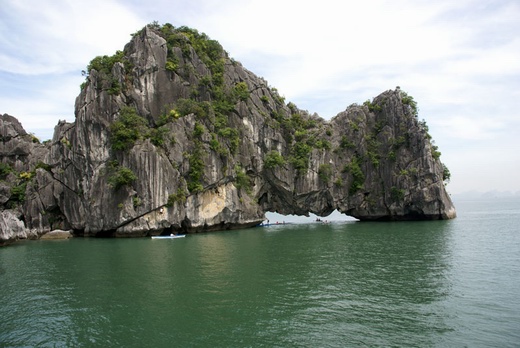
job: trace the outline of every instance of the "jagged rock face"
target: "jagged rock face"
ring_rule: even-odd
[[[455,217],[455,211],[443,184],[444,168],[435,149],[431,144],[426,129],[416,118],[414,107],[404,104],[402,91],[388,91],[375,98],[369,106],[352,106],[331,121],[334,130],[342,130],[343,134],[339,148],[347,151],[337,151],[334,163],[345,163],[343,158],[350,156],[350,165],[356,157],[364,176],[364,181],[361,187],[353,193],[353,189],[332,190],[336,208],[340,211],[363,220],[405,220],[428,219],[446,219]],[[336,172],[341,172],[341,167],[335,166]],[[346,173],[350,172],[347,164]],[[370,112],[370,108],[377,109]],[[356,179],[350,177],[351,182]]]
[[[62,186],[54,179],[49,162],[49,146],[40,144],[39,140],[25,131],[17,119],[12,116],[5,114],[0,116],[0,214],[0,243],[16,239],[34,239],[54,228],[58,228],[66,225],[65,218],[58,207],[54,194],[60,192]]]
[[[42,147],[36,139],[25,131],[19,121],[15,117],[5,114],[0,116],[0,157],[4,165],[9,165],[13,171],[28,171],[36,156],[30,156],[36,151]]]
[[[25,226],[21,219],[21,214],[19,211],[11,210],[0,211],[0,246],[11,242],[18,239],[36,239],[37,235],[31,233]]]
[[[140,236],[172,231],[197,232],[252,226],[262,221],[266,211],[303,215],[311,212],[323,217],[336,210],[363,220],[447,219],[455,217],[455,211],[443,183],[444,168],[431,144],[425,125],[418,121],[414,101],[398,89],[382,93],[371,102],[351,106],[328,122],[288,104],[267,83],[228,57],[218,44],[194,31],[148,26],[135,35],[123,51],[99,64],[91,62],[89,75],[76,102],[76,121],[72,124],[61,122],[56,126],[51,146],[40,156],[48,166],[37,170],[26,192],[36,202],[24,203],[26,224],[39,231],[52,228],[71,229],[83,235]],[[13,144],[2,156],[28,152]]]

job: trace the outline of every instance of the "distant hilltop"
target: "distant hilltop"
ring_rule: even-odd
[[[1,116],[0,170],[1,239],[34,238],[54,229],[71,230],[78,236],[143,236],[180,231],[190,233],[254,226],[264,220],[266,211],[287,214],[325,216],[336,210],[363,221],[450,219],[456,216],[455,209],[445,189],[450,173],[440,160],[440,153],[431,140],[426,123],[419,120],[416,101],[401,89],[389,90],[361,104],[353,104],[329,121],[299,109],[293,102],[286,102],[276,89],[232,59],[219,43],[194,29],[153,23],[136,32],[124,49],[112,55],[93,58],[84,73],[86,77],[75,103],[75,123],[58,122],[52,140],[43,145],[26,133],[15,118],[8,115]]]
[[[460,193],[452,194],[451,197],[455,200],[483,199],[492,199],[513,198],[520,198],[520,191],[500,191],[496,190],[488,191],[479,191],[473,190],[475,191],[468,191]]]

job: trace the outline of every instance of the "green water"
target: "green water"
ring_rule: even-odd
[[[384,223],[338,223],[276,226],[188,236],[182,239],[168,240],[134,239],[75,239],[64,241],[26,241],[0,249],[0,347],[40,346],[101,347],[390,347],[512,347],[520,346],[520,202],[505,202],[491,207],[483,202],[458,202],[459,218],[451,221]]]

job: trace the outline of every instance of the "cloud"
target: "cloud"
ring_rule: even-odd
[[[447,135],[456,138],[464,140],[478,140],[491,139],[495,138],[497,134],[505,128],[506,124],[499,119],[494,119],[493,117],[479,118],[477,122],[469,117],[465,116],[455,116],[440,121],[436,123],[447,130]]]
[[[7,74],[0,71],[0,91],[4,91],[0,95],[0,113],[7,113],[18,118],[26,130],[33,133],[42,140],[44,140],[52,138],[53,129],[59,120],[66,120],[70,122],[74,121],[74,111],[73,107],[75,99],[80,90],[79,86],[83,79],[78,73],[31,75],[19,76],[15,74]]]
[[[451,172],[451,181],[447,189],[452,193],[461,193],[473,190],[485,192],[493,189],[503,191],[519,191],[518,180],[518,173],[520,170],[520,159],[518,155],[518,147],[511,148],[511,144],[515,143],[514,139],[501,140],[499,141],[490,139],[477,142],[471,142],[463,141],[451,146],[446,147],[448,150],[441,149],[442,153],[441,159],[448,167]]]
[[[0,11],[2,22],[0,29],[0,43],[3,48],[0,54],[0,70],[25,75],[32,75],[54,73],[59,73],[75,69],[79,66],[86,66],[85,57],[106,54],[113,54],[115,47],[122,47],[130,39],[129,35],[144,24],[138,17],[116,2],[111,1],[93,0],[86,4],[72,0],[44,0],[36,2],[7,0],[3,1]]]

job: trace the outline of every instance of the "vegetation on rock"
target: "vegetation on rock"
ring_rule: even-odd
[[[417,104],[413,97],[407,94],[406,92],[402,91],[401,90],[402,103],[409,106],[412,110],[414,116],[418,116],[418,109]]]
[[[264,164],[266,168],[274,168],[285,164],[285,160],[281,154],[277,151],[274,151],[274,150],[267,153],[264,159]]]
[[[169,207],[171,207],[176,203],[183,203],[185,202],[188,195],[188,193],[182,188],[178,188],[176,192],[177,193],[171,194],[168,196],[168,200],[166,205]]]
[[[145,119],[137,114],[136,109],[129,107],[124,107],[120,110],[120,114],[116,121],[114,121],[110,127],[112,147],[115,150],[126,150],[132,147],[136,141],[145,138],[149,133],[149,128]]]
[[[138,178],[132,170],[126,167],[120,165],[116,162],[111,162],[109,168],[110,173],[108,177],[108,183],[113,189],[117,190],[120,188],[131,184]]]
[[[9,164],[0,162],[0,180],[4,180],[8,174],[12,173],[13,171],[12,167]]]
[[[365,175],[361,169],[360,164],[360,158],[356,156],[352,158],[351,162],[344,167],[344,171],[350,174],[352,178],[351,183],[349,189],[349,194],[354,194],[359,190],[363,188],[363,186],[365,179]]]

